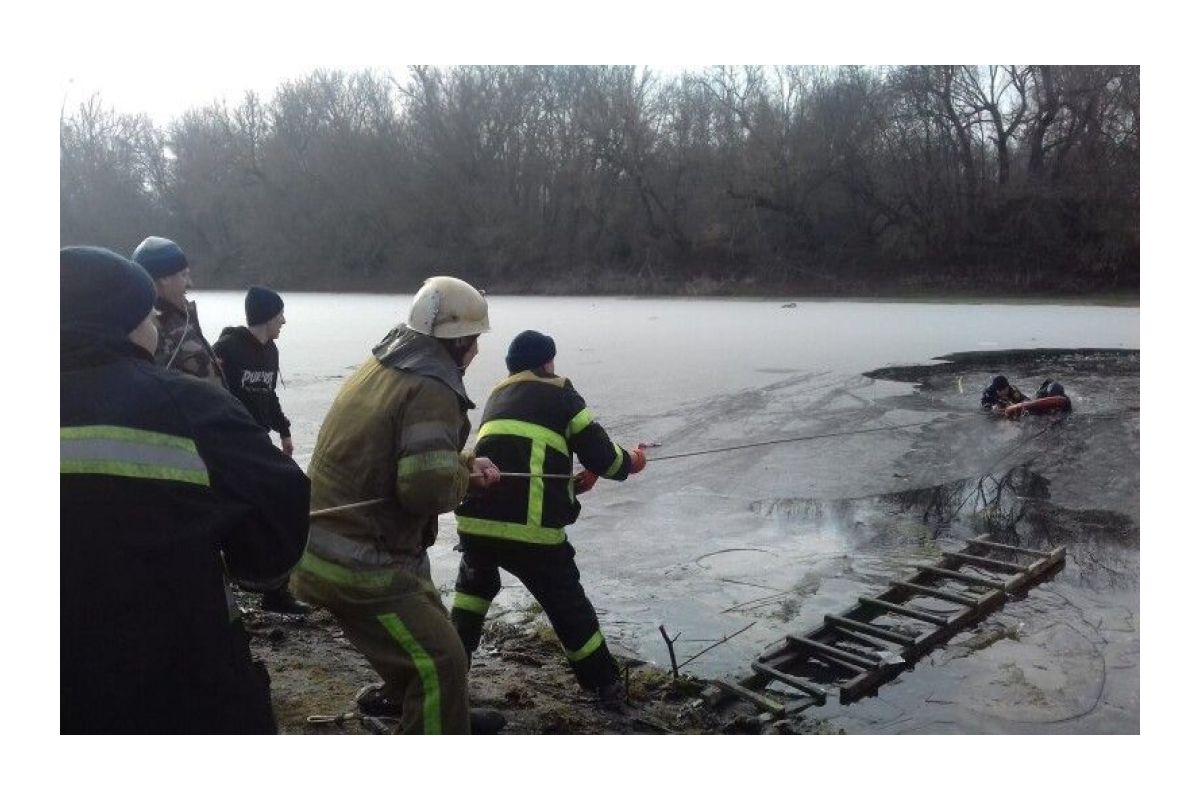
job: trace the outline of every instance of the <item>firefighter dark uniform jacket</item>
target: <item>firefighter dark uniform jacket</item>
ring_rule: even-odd
[[[279,375],[279,352],[274,340],[263,343],[246,327],[225,327],[214,347],[229,389],[243,404],[259,424],[265,428],[279,433],[282,438],[290,437],[290,422],[282,411],[276,389]]]
[[[63,733],[274,732],[266,671],[253,661],[225,574],[250,587],[268,587],[281,581],[303,553],[308,524],[309,483],[300,469],[271,443],[265,432],[227,392],[185,375],[156,366],[146,352],[126,341],[102,341],[62,328],[61,334],[61,532],[61,725]]]
[[[629,475],[630,455],[612,442],[567,378],[527,371],[514,374],[496,386],[486,404],[475,450],[477,455],[489,457],[501,471],[559,475],[571,473],[575,454],[585,468],[604,478],[622,481]],[[536,544],[556,545],[566,540],[565,527],[577,519],[580,509],[571,480],[534,477],[527,479],[505,479],[477,497],[469,497],[456,512],[459,533]]]
[[[322,425],[309,467],[314,511],[384,497],[385,503],[314,519],[307,551],[293,579],[293,587],[308,598],[320,596],[303,585],[309,581],[386,594],[393,571],[420,572],[429,569],[425,551],[436,540],[438,515],[454,510],[468,490],[470,456],[462,452],[471,428],[465,412],[473,406],[467,396],[457,363],[435,338],[412,332],[402,325],[390,332],[368,360],[344,383]]]
[[[155,318],[159,333],[159,338],[155,358],[156,364],[194,376],[221,388],[227,387],[223,372],[216,356],[201,330],[195,302],[188,302],[186,312],[161,298],[155,305],[158,312]]]

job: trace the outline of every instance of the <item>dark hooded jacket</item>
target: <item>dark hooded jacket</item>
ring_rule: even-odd
[[[251,588],[276,586],[300,558],[307,538],[309,483],[298,466],[278,450],[240,404],[222,388],[155,365],[149,355],[131,343],[60,328],[61,733],[272,733],[275,729],[265,668],[251,659],[247,637],[228,586],[227,575]]]
[[[276,431],[284,438],[290,437],[290,422],[282,411],[277,393],[279,374],[279,351],[274,341],[260,342],[246,326],[224,328],[213,349],[220,361],[229,390],[239,399],[258,423],[266,429]]]

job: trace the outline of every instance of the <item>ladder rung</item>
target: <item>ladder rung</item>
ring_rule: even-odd
[[[865,669],[876,669],[880,664],[879,659],[873,659],[837,648],[809,638],[789,635],[784,637],[790,642],[798,646],[807,648],[855,665]]]
[[[826,688],[793,675],[788,674],[756,661],[751,663],[752,670],[756,673],[764,675],[801,691],[815,698],[823,706],[829,693]]]
[[[933,566],[925,566],[918,568],[922,571],[930,572],[936,575],[957,580],[964,583],[973,584],[984,586],[994,589],[1002,590],[1006,588],[1003,582]]]
[[[958,593],[904,581],[891,581],[892,586],[904,588],[920,594],[968,606],[974,608],[978,607],[979,603],[977,599]]]
[[[949,558],[960,560],[969,563],[994,569],[1005,570],[1012,572],[1026,572],[1025,567],[1016,563],[992,559],[961,552],[946,552],[944,555]]]
[[[987,547],[1044,558],[1051,556],[1050,552],[1034,550],[995,542],[980,538],[970,540],[970,544]]]
[[[815,658],[825,664],[859,675],[866,673],[868,670],[862,667],[816,650],[807,650],[802,652],[805,657]]]
[[[871,654],[878,657],[881,665],[906,664],[907,662],[902,655],[890,649],[887,643],[881,642],[870,636],[839,626],[827,626],[826,629],[836,633],[839,639],[846,639],[860,644],[869,648]]]
[[[831,624],[859,631],[882,640],[908,646],[915,643],[915,638],[882,627],[836,615],[825,615],[825,624]]]
[[[910,608],[871,597],[859,596],[859,602],[885,609],[893,613],[918,619],[941,626],[947,625],[947,620],[943,617],[931,613]]]
[[[838,626],[834,626],[829,629],[836,632],[839,638],[848,639],[871,649],[873,652],[882,649],[886,650],[886,643],[878,640],[870,636],[853,630]]]
[[[823,653],[812,651],[809,655],[827,663],[858,675],[864,674],[871,671],[865,668]]]
[[[786,711],[782,704],[733,682],[722,679],[716,679],[712,682],[722,689],[750,702],[762,709],[771,713],[776,716],[782,716]]]

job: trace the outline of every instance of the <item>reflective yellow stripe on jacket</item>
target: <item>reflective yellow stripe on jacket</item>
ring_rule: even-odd
[[[478,439],[481,440],[490,435],[515,435],[530,439],[537,443],[554,448],[565,455],[569,454],[566,438],[562,435],[548,428],[532,423],[509,419],[496,419],[485,423],[479,430]]]
[[[129,427],[105,425],[60,427],[60,474],[92,474],[145,479],[177,481],[204,486],[210,486],[207,468],[191,439]]]
[[[393,584],[394,576],[392,569],[365,569],[355,570],[317,556],[309,550],[305,552],[295,571],[309,573],[331,584],[378,592],[385,590]]]
[[[458,451],[438,450],[404,456],[399,459],[397,465],[397,474],[402,477],[414,476],[422,473],[441,472],[453,473],[459,469],[462,459],[462,455]]]
[[[617,473],[623,463],[624,451],[617,445],[613,442],[614,454],[614,460],[604,474],[604,477],[610,478]]]
[[[594,417],[589,408],[584,408],[570,420],[567,430],[567,439],[581,431],[594,421]]]
[[[536,544],[557,544],[566,540],[564,529],[542,527],[542,522],[545,487],[544,478],[531,476],[526,523],[522,524],[463,516],[457,516],[459,532]],[[513,419],[496,419],[485,423],[480,429],[478,438],[481,442],[485,437],[495,435],[514,435],[531,440],[531,453],[528,471],[534,474],[543,473],[546,447],[550,447],[565,455],[571,454],[566,439],[563,435],[540,425]]]
[[[459,531],[463,533],[500,538],[534,544],[558,544],[566,540],[565,530],[559,528],[550,528],[536,527],[524,524],[504,522],[492,520],[461,516],[457,518]]]

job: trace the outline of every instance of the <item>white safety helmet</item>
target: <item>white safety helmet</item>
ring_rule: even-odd
[[[442,339],[452,339],[480,334],[489,330],[487,301],[481,293],[465,281],[450,276],[435,276],[427,279],[413,299],[407,322],[407,327],[419,333]]]

